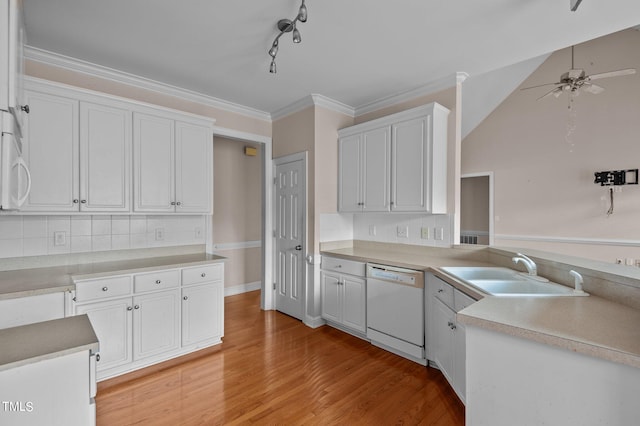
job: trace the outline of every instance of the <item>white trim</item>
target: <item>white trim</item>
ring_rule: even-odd
[[[226,111],[270,122],[272,116],[267,112],[199,93],[191,90],[182,88],[96,64],[59,54],[30,46],[25,46],[24,53],[25,58],[30,60],[76,72],[105,79],[116,82],[194,102]]]
[[[294,102],[282,108],[277,110],[271,114],[271,120],[275,121],[297,112],[301,111],[312,106],[317,106],[350,116],[350,117],[354,117],[354,109],[348,105],[319,94],[310,94],[297,101]]]
[[[327,322],[321,317],[311,317],[307,316],[305,319],[304,324],[311,328],[317,328],[327,324]]]
[[[467,75],[464,73],[456,73],[411,90],[388,96],[366,103],[355,108],[355,117],[370,113],[384,108],[389,107],[421,97],[441,91],[456,86],[460,75]]]
[[[213,244],[213,249],[217,251],[233,250],[240,249],[254,248],[258,248],[262,247],[262,243],[259,239],[254,241],[235,242],[229,243]]]
[[[256,281],[254,282],[241,284],[224,288],[224,297],[226,297],[241,294],[252,291],[259,290],[261,289],[261,281]]]
[[[255,142],[258,143],[271,143],[272,139],[271,137],[260,135],[242,131],[222,127],[218,126],[213,126],[213,132],[214,136],[224,137],[225,138],[234,140]]]
[[[491,234],[487,231],[486,231],[466,230],[461,230],[461,235],[464,236],[488,236]]]
[[[593,238],[570,237],[548,236],[518,235],[500,234],[496,234],[495,239],[503,240],[522,241],[532,241],[541,242],[560,243],[594,245],[628,246],[636,247],[640,246],[640,240],[607,239]]]

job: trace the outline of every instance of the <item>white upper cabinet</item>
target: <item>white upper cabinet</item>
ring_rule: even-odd
[[[25,33],[22,0],[0,0],[0,110],[11,111],[16,117],[18,124],[22,127],[22,108],[25,104],[22,89],[24,69],[24,61],[23,48],[25,41]]]
[[[31,190],[22,210],[27,211],[63,212],[78,211],[79,199],[79,152],[78,101],[70,98],[37,92],[26,91],[25,95],[30,107],[30,113],[25,119],[23,154],[31,173]]]
[[[131,133],[131,112],[125,109],[85,102],[81,102],[80,107],[80,211],[121,212],[128,212],[130,208]]]
[[[26,98],[30,105],[31,112],[25,120],[25,133],[24,156],[31,171],[32,184],[31,191],[23,208],[24,211],[63,212],[128,212],[130,207],[131,121],[131,112],[124,108],[81,101],[56,94],[26,91]]]
[[[339,145],[338,210],[344,212],[383,212],[387,211],[408,212],[446,213],[447,181],[446,165],[447,161],[447,123],[449,110],[436,103],[426,105],[343,129],[339,131]]]
[[[122,99],[64,85],[28,78],[25,100],[30,104],[31,113],[26,117],[24,129],[24,159],[31,172],[31,192],[21,210],[30,212],[105,213],[126,213],[137,212],[150,213],[210,214],[212,210],[212,128],[214,120]]]
[[[193,123],[149,114],[135,113],[134,118],[134,167],[135,179],[134,194],[135,200],[134,211],[142,212],[211,213],[212,192],[212,174],[211,170],[212,156],[212,134],[210,126],[203,123]]]

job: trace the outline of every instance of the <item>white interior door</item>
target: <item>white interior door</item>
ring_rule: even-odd
[[[304,309],[303,285],[305,260],[305,240],[304,236],[305,226],[306,192],[305,161],[304,157],[287,162],[285,159],[276,160],[275,183],[275,242],[276,256],[275,261],[276,309],[288,315],[302,320]]]

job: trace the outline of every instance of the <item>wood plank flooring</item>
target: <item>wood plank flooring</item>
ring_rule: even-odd
[[[113,386],[102,382],[97,396],[97,421],[99,426],[142,425],[208,425],[231,424],[328,425],[392,425],[417,424],[442,425],[464,425],[464,407],[438,370],[424,367],[378,348],[364,341],[327,326],[316,329],[308,328],[299,321],[277,312],[259,310],[260,292],[251,292],[225,298],[225,337],[219,350]]]

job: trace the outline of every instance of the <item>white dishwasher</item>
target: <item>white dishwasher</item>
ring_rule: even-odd
[[[383,265],[367,263],[367,337],[375,345],[426,366],[425,348],[424,315],[424,274],[420,271]]]

